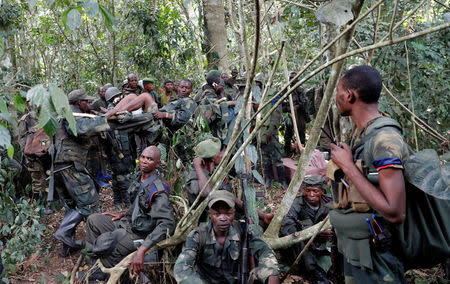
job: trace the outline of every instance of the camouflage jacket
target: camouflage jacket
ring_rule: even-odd
[[[185,187],[188,199],[189,204],[192,205],[195,200],[200,192],[201,188],[199,188],[198,179],[197,173],[196,172],[194,168],[192,171],[190,171],[185,182]],[[229,183],[227,177],[220,186],[219,190],[226,190],[232,192],[231,184]],[[210,178],[210,174],[207,170],[203,169],[203,171],[208,179]]]
[[[104,113],[104,111],[100,108],[104,108],[107,109],[107,103],[104,99],[100,98],[99,98],[93,102],[91,106],[91,109],[95,111]]]
[[[319,208],[315,210],[309,206],[303,195],[295,199],[292,206],[283,221],[281,232],[282,237],[307,228],[321,221],[328,215],[329,209],[325,206],[328,201],[323,195],[320,201]]]
[[[193,114],[197,106],[197,105],[191,97],[187,97],[185,98],[181,98],[175,99],[166,104],[166,105],[159,110],[162,112],[166,112],[173,115],[173,118],[170,123],[170,128],[175,130],[181,127],[187,123]]]
[[[125,217],[121,221],[127,222],[135,233],[143,235],[145,239],[142,245],[147,248],[150,248],[157,243],[167,237],[167,234],[172,234],[175,228],[175,220],[172,206],[169,200],[169,195],[170,193],[168,185],[158,176],[154,182],[147,185],[141,190],[141,173],[139,172],[127,191],[130,193],[130,199],[134,200]]]
[[[80,117],[76,117],[76,123],[77,137],[70,129],[67,120],[63,119],[60,124],[60,128],[56,134],[55,147],[56,154],[54,160],[55,163],[74,163],[76,169],[80,171],[84,170],[86,165],[86,158],[88,154],[89,146],[90,148],[92,140],[90,137],[100,132],[108,130],[109,126],[105,117],[88,118]],[[82,113],[82,111],[72,105],[72,113]]]
[[[261,142],[266,144],[265,140],[266,141],[263,137],[263,136],[268,135],[266,136],[278,135],[278,129],[282,121],[282,110],[280,106],[278,106],[276,110],[272,113],[270,118],[263,124],[259,133],[258,137],[261,137]],[[272,103],[268,105],[262,110],[261,117],[264,117],[269,111],[276,102],[277,102],[278,98],[277,98],[273,100],[272,99]],[[270,98],[274,95],[270,95],[266,96],[265,101],[265,102]]]
[[[128,84],[125,84],[122,89],[122,93],[125,95],[132,94],[140,95],[143,91],[141,87],[139,85],[134,89],[130,87],[128,87]]]
[[[187,238],[184,249],[177,259],[174,269],[174,274],[178,283],[237,283],[238,270],[240,263],[241,245],[241,234],[240,225],[236,220],[230,228],[223,247],[217,243],[211,222],[203,223],[197,228],[190,232]],[[279,275],[277,260],[273,251],[267,244],[258,237],[249,232],[249,245],[250,253],[258,260],[258,267],[252,270],[251,274],[255,275],[264,284],[270,275]]]

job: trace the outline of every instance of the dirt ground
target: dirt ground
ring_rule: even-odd
[[[70,276],[78,261],[82,261],[77,270],[81,270],[89,267],[85,264],[85,259],[80,252],[79,252],[67,258],[60,257],[61,243],[54,238],[53,235],[63,217],[64,210],[62,210],[46,217],[45,222],[47,229],[37,252],[30,256],[24,263],[20,264],[15,274],[9,277],[10,282],[14,284],[23,283],[70,283]],[[409,270],[406,275],[408,283],[450,283],[444,279],[444,269],[440,266],[429,269]],[[282,199],[285,191],[281,188],[268,188],[262,199],[266,206],[266,210],[272,212],[276,210]],[[114,207],[112,200],[112,189],[103,189],[100,194],[100,203],[102,207],[102,211],[119,212],[119,208]],[[283,283],[310,283],[302,277],[295,275],[288,275]],[[76,238],[84,240],[85,224],[83,221],[77,228]],[[158,273],[161,280],[161,275],[166,274],[160,264],[155,272],[155,267],[147,269],[147,272],[152,271],[150,274]],[[169,277],[163,277],[169,283],[174,280]],[[83,283],[81,280],[77,279],[73,283]],[[151,283],[161,283],[164,281],[159,280]],[[264,190],[261,187],[257,190]]]

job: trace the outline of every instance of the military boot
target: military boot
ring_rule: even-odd
[[[63,249],[61,252],[61,256],[65,257],[69,255],[75,251],[82,249],[82,242],[74,240],[76,227],[85,218],[80,213],[73,209],[67,210],[63,219],[58,229],[54,234],[55,238],[63,242]]]
[[[287,189],[288,185],[285,174],[284,166],[280,166],[276,167],[278,175],[278,181],[282,186],[285,189]]]

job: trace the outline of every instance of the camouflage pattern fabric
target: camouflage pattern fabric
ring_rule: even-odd
[[[30,173],[32,181],[32,185],[31,183],[33,193],[37,194],[39,193],[48,192],[48,180],[46,180],[48,176],[46,174],[46,169],[45,169],[41,159],[33,160],[35,161],[29,160],[27,159],[26,163],[27,167],[27,169]]]
[[[140,172],[133,181],[130,187],[130,192],[135,204],[141,209],[140,212],[147,218],[141,218],[148,222],[144,225],[152,229],[143,233],[132,226],[131,219],[133,208],[130,208],[125,216],[120,220],[112,221],[110,216],[106,216],[99,214],[95,214],[89,217],[86,225],[87,229],[86,234],[86,247],[88,254],[97,248],[97,251],[102,249],[95,246],[103,246],[103,244],[96,242],[97,238],[104,233],[112,232],[111,237],[115,237],[116,234],[122,236],[114,242],[111,252],[104,255],[99,255],[103,264],[107,267],[112,267],[122,260],[122,258],[137,249],[133,242],[135,240],[143,240],[142,246],[146,248],[150,248],[166,237],[166,233],[172,234],[175,228],[175,224],[173,210],[167,194],[158,189],[156,193],[151,197],[150,192],[155,185],[154,183],[148,185],[139,193],[140,183]],[[110,248],[103,248],[107,250]]]
[[[335,209],[330,212],[330,220],[336,232],[338,243],[338,249],[344,255],[345,271],[351,271],[348,265],[351,265],[352,269],[358,269],[358,279],[352,278],[353,283],[386,283],[382,281],[394,283],[404,282],[403,275],[404,270],[397,257],[390,251],[382,253],[373,248],[370,241],[370,232],[367,224],[364,220],[371,214],[354,212],[352,209]],[[372,163],[377,160],[383,160],[388,161],[392,159],[400,162],[384,165],[383,168],[403,168],[402,162],[406,160],[408,156],[408,146],[401,135],[392,127],[385,127],[379,130],[373,127],[381,116],[370,121],[359,131],[355,132],[350,145],[354,151],[365,135],[370,135],[371,131],[379,131],[375,136],[364,144],[365,152],[371,154],[371,161],[364,159],[366,166],[373,168]],[[363,282],[368,279],[373,281]],[[346,277],[352,277],[346,273]],[[360,276],[363,274],[367,275],[364,277]]]
[[[194,112],[197,107],[197,105],[191,97],[184,98],[174,99],[168,103],[159,110],[162,112],[166,112],[174,116],[173,118],[168,126],[172,131],[174,131],[180,128],[187,123],[192,116]]]
[[[142,89],[139,85],[134,89],[127,86],[129,85],[126,85],[122,88],[122,92],[124,95],[133,94],[139,95],[142,93]]]
[[[70,168],[55,172],[55,188],[59,196],[64,202],[67,207],[78,211],[82,216],[88,216],[97,210],[98,200],[98,194],[93,181],[86,171],[84,172],[78,170],[72,166]],[[59,164],[60,168],[66,167],[69,164]],[[57,166],[54,170],[58,170]]]
[[[258,138],[261,145],[262,157],[265,168],[272,165],[277,167],[282,165],[281,159],[282,155],[281,145],[278,138],[278,129],[280,125],[282,120],[282,116],[281,107],[279,106],[272,114],[270,118],[262,126],[258,135]],[[275,99],[270,106],[270,103],[262,112],[262,118],[266,115],[272,106],[272,105],[276,103]],[[272,96],[267,96],[265,102]],[[268,143],[267,141],[267,137],[270,137]]]
[[[282,223],[281,236],[285,236],[305,229],[314,225],[323,220],[328,214],[329,210],[326,206],[327,202],[320,200],[319,208],[316,210],[307,204],[307,202],[303,196],[300,196],[295,199],[291,208]],[[316,270],[317,266],[315,258],[316,250],[311,247],[304,253],[299,264],[299,266],[306,272],[310,272]],[[305,242],[301,242],[291,247],[283,253],[286,263],[293,263],[305,246]],[[314,243],[317,248],[321,244],[320,240],[316,239],[315,238]]]
[[[174,274],[175,278],[178,283],[237,283],[237,278],[238,268],[240,264],[239,258],[241,251],[241,242],[240,225],[236,220],[230,228],[223,247],[219,246],[216,242],[212,223],[202,224],[197,228],[190,232],[186,240],[185,246],[182,252],[177,259],[174,269]],[[270,247],[263,241],[249,232],[249,245],[250,253],[258,260],[258,267],[254,268],[251,272],[261,283],[265,283],[269,276],[274,275],[279,275],[278,264],[274,253]],[[200,230],[205,230],[206,233],[201,233]],[[207,239],[201,240],[204,236]]]
[[[104,111],[100,108],[104,108],[107,109],[107,103],[104,99],[100,98],[99,98],[93,102],[91,106],[91,109],[95,111],[104,113]]]

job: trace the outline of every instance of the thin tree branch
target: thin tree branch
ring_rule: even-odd
[[[303,4],[294,2],[287,0],[281,0],[281,2],[283,2],[293,5],[303,8],[308,9],[314,11],[315,11],[316,6],[315,8],[315,6],[310,6]]]
[[[409,66],[409,57],[408,50],[406,42],[404,42],[406,57],[406,65],[408,80],[409,88],[409,92],[411,104],[411,110],[414,115],[415,112],[414,102],[413,98],[411,82],[411,78]],[[414,116],[412,116],[413,128],[414,137],[415,141],[415,146],[416,152],[419,151],[418,141],[416,125],[415,121]]]
[[[448,9],[449,10],[450,10],[450,6],[446,5],[445,3],[441,3],[441,2],[437,0],[432,0],[439,4]]]
[[[242,36],[240,31],[237,28],[234,19],[232,5],[232,1],[234,0],[228,0],[228,11],[231,25],[234,32],[240,37]]]
[[[378,6],[377,13],[377,17],[374,29],[373,43],[376,43],[377,36],[379,23],[380,19],[381,10],[381,6]],[[374,53],[375,50],[372,50],[369,55],[367,59],[367,62],[369,65],[373,57]]]
[[[393,36],[392,34],[393,32],[395,17],[397,12],[398,4],[398,0],[395,0],[395,4],[393,13],[390,26],[389,31],[389,37],[392,42]]]

